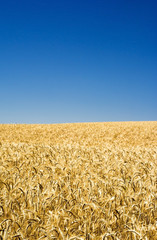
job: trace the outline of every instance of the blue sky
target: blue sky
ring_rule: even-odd
[[[149,121],[157,120],[157,6],[157,0],[151,1],[101,0],[62,0],[58,1],[48,0],[5,0],[0,3],[0,123],[47,123],[117,121]]]

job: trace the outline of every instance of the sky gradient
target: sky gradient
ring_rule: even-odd
[[[157,5],[157,1],[139,1],[113,0],[109,1],[103,0],[62,0],[58,1],[48,0],[14,0],[1,1],[0,12],[0,123],[54,123],[77,122],[134,121],[157,121],[157,115]]]

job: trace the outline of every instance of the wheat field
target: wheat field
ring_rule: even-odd
[[[119,122],[115,123],[88,123],[31,125],[21,124],[0,124],[0,240],[33,240],[37,239],[50,240],[114,240],[149,240],[157,239],[157,122]]]

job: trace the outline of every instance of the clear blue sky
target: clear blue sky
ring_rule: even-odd
[[[121,121],[140,121],[157,120],[157,0],[131,0],[62,0],[58,1],[48,0],[6,0],[0,2],[0,123],[53,123],[76,122]]]

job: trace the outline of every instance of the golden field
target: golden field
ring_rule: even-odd
[[[33,240],[38,239],[49,240],[53,239],[76,240],[119,240],[152,240],[157,239],[157,122],[121,122],[117,123],[87,123],[40,125],[32,125],[0,124],[0,240]]]

